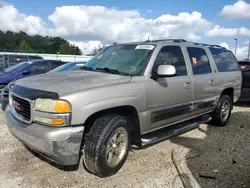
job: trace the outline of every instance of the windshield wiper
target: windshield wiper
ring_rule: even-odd
[[[92,67],[83,66],[83,67],[79,69],[83,70],[93,70],[93,68]]]
[[[121,72],[115,69],[110,69],[106,67],[102,68],[96,68],[96,70],[99,70],[107,72],[113,74],[117,74],[122,75],[131,76],[131,75],[127,73]]]

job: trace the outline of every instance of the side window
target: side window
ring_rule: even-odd
[[[212,54],[218,70],[220,72],[226,72],[235,71],[239,71],[239,66],[237,61],[235,57],[232,53],[231,51],[225,49],[217,48],[210,48],[210,50]]]
[[[43,59],[42,57],[38,56],[27,56],[29,57],[29,61],[30,60]]]
[[[190,59],[192,66],[193,74],[196,75],[207,74],[212,72],[211,69],[209,60],[207,55],[205,51],[201,48],[191,47],[187,47],[187,49]]]
[[[187,75],[187,71],[184,57],[180,47],[178,46],[164,46],[160,51],[157,57],[154,65],[153,72],[157,72],[158,66],[161,65],[171,65],[175,66],[176,70],[176,76],[183,76]]]
[[[52,61],[51,64],[51,70],[52,70],[64,64],[64,62],[56,61]]]
[[[16,65],[16,64],[24,61],[28,61],[28,57],[27,56],[13,55],[9,55],[9,62],[8,66]]]
[[[5,67],[5,60],[3,55],[0,55],[0,69],[4,69]]]
[[[42,74],[48,72],[49,68],[49,63],[47,62],[39,62],[37,63],[33,63],[33,64],[29,66],[28,70],[33,74]]]

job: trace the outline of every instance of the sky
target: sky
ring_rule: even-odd
[[[22,31],[26,32],[31,35],[39,34],[45,36],[59,36],[80,47],[84,54],[91,52],[95,46],[111,44],[117,42],[143,41],[149,38],[152,39],[181,38],[191,41],[213,44],[219,44],[235,52],[235,38],[238,42],[236,55],[238,59],[246,59],[250,40],[250,0],[218,0],[220,1],[186,0],[160,0],[154,1],[150,0],[128,0],[124,1],[110,0],[59,0],[61,1],[43,0],[38,1],[30,0],[0,0],[0,30],[6,31],[10,30],[15,32]]]

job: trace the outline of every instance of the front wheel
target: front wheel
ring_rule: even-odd
[[[212,113],[212,124],[219,126],[225,126],[229,120],[229,119],[231,115],[232,106],[232,102],[231,98],[227,95],[222,95],[219,102],[217,107]]]
[[[100,177],[107,177],[112,175],[119,171],[123,165],[127,157],[129,151],[130,145],[130,139],[131,139],[129,127],[129,121],[124,117],[117,115],[109,115],[98,118],[95,122],[91,128],[85,142],[84,151],[84,163],[87,170],[96,175]]]

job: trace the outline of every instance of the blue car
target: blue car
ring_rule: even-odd
[[[10,82],[27,77],[46,73],[58,67],[67,63],[67,62],[60,61],[56,60],[45,60],[41,59],[43,60],[33,60],[20,63],[16,65],[3,70],[0,74],[0,82],[1,102],[1,109],[4,111],[8,103],[8,99],[9,89],[7,86]]]
[[[71,62],[67,63],[50,71],[48,72],[61,72],[66,71],[81,70],[83,68],[86,63],[87,62]]]

